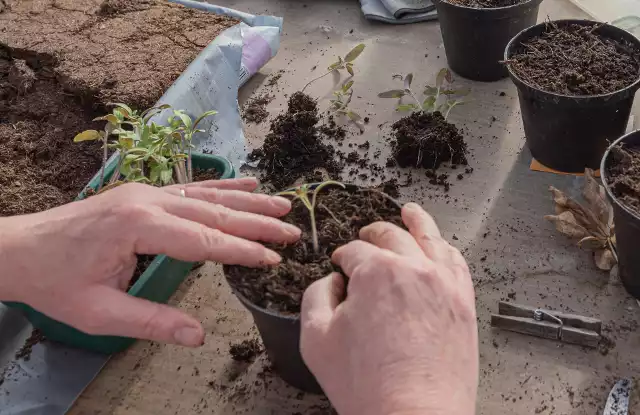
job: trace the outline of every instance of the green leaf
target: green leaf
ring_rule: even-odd
[[[171,169],[162,169],[160,173],[160,177],[163,184],[168,184],[171,182],[173,174]]]
[[[125,104],[121,103],[108,103],[107,105],[113,106],[117,107],[114,109],[114,113],[117,109],[120,113],[122,113],[124,117],[128,118],[133,116],[134,112],[130,107]]]
[[[193,124],[193,128],[195,131],[195,129],[200,122],[205,118],[210,116],[215,115],[218,113],[216,110],[211,110],[205,112],[198,117]]]
[[[436,79],[436,87],[439,88],[444,84],[445,79],[450,83],[452,80],[451,72],[446,68],[442,68],[438,73]]]
[[[469,88],[462,88],[464,89],[454,90],[442,90],[441,93],[445,95],[452,96],[456,96],[463,97],[469,95],[471,91]]]
[[[347,64],[346,67],[347,72],[352,76],[354,76],[354,72],[353,68],[351,64]]]
[[[120,120],[118,119],[116,115],[110,114],[103,116],[94,118],[93,121],[106,121],[114,125],[119,124]]]
[[[352,121],[356,122],[360,120],[361,118],[362,117],[358,114],[352,111],[348,111],[346,114]]]
[[[423,92],[424,95],[430,96],[434,96],[438,94],[438,88],[429,86],[427,86]]]
[[[342,86],[342,90],[344,93],[348,92],[350,88],[351,88],[354,83],[354,81],[352,80],[346,83]]]
[[[75,136],[73,141],[76,142],[91,141],[95,140],[102,139],[102,137],[100,133],[96,130],[87,130],[80,133]]]
[[[345,66],[341,63],[343,62],[336,62],[332,64],[328,67],[329,72],[337,69],[343,69],[344,67]]]
[[[422,109],[427,112],[432,112],[435,110],[436,98],[435,96],[428,96],[424,101],[422,105]]]
[[[191,117],[182,110],[175,110],[174,113],[177,117],[179,117],[182,122],[187,130],[191,130],[192,128],[192,121]]]
[[[410,89],[413,78],[413,74],[411,73],[409,73],[404,79],[404,88],[407,93]]]
[[[159,112],[163,110],[171,108],[171,105],[167,104],[163,104],[161,105],[149,108],[146,110],[142,112],[141,117],[145,117],[151,113],[152,112]]]
[[[365,45],[361,43],[354,47],[344,58],[345,62],[352,62],[362,53],[365,48]]]
[[[407,94],[404,90],[391,90],[389,91],[383,92],[378,94],[379,99],[380,98],[400,98]]]
[[[119,140],[119,144],[125,149],[130,149],[132,148],[134,144],[134,140],[132,138],[128,137],[120,137]]]
[[[421,109],[415,104],[401,104],[396,107],[396,111],[400,112],[401,111],[413,111],[419,109]]]

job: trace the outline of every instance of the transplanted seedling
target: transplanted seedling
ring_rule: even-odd
[[[340,116],[346,116],[357,125],[360,131],[364,131],[364,127],[358,122],[361,120],[361,116],[357,113],[349,108],[349,105],[353,96],[353,91],[352,87],[355,82],[351,80],[343,84],[343,85],[340,89],[333,92],[335,98],[330,100],[331,104],[329,110]]]
[[[341,186],[344,190],[346,187],[344,184],[339,182],[330,180],[319,184],[313,188],[314,185],[304,184],[293,189],[277,193],[276,196],[294,196],[293,200],[300,199],[306,208],[309,210],[311,226],[313,248],[315,253],[319,254],[319,244],[317,232],[317,228],[315,214],[315,210],[317,202],[317,196],[322,189],[327,186],[332,185]],[[311,199],[308,195],[312,192]]]
[[[203,131],[196,128],[204,118],[216,114],[218,111],[207,111],[194,120],[182,110],[174,110],[166,126],[148,122],[156,114],[171,107],[167,104],[150,108],[140,113],[121,103],[116,103],[112,113],[95,119],[95,121],[107,121],[104,131],[88,130],[78,134],[73,140],[77,142],[93,140],[102,140],[104,145],[103,161],[98,192],[103,189],[108,148],[117,149],[119,157],[116,173],[111,178],[108,187],[115,186],[123,175],[125,182],[140,182],[159,186],[172,183],[175,177],[178,183],[187,183],[192,181],[193,177],[191,156],[193,134]],[[108,141],[109,136],[115,136],[116,140]]]
[[[334,71],[344,69],[352,76],[355,74],[353,68],[354,62],[363,51],[365,48],[365,44],[357,44],[350,52],[346,54],[344,58],[338,56],[338,61],[334,62],[328,67],[328,71],[317,77],[308,82],[303,88],[301,92],[304,92],[309,85],[318,80],[334,72]]]
[[[396,107],[396,111],[413,111],[431,113],[438,111],[447,119],[450,113],[453,108],[466,102],[463,98],[470,94],[470,89],[451,89],[453,78],[451,73],[448,69],[444,68],[437,73],[436,86],[427,86],[423,92],[423,100],[419,100],[417,96],[411,88],[413,77],[411,73],[403,77],[402,75],[394,75],[393,78],[398,79],[404,82],[404,88],[386,91],[377,95],[381,98],[396,98],[400,99],[406,96],[410,97],[416,102],[407,104],[400,102]],[[444,102],[442,102],[442,97],[444,97]]]

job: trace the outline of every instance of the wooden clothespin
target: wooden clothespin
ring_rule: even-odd
[[[599,345],[601,337],[602,321],[593,318],[541,309],[507,302],[499,302],[499,314],[493,314],[491,320],[491,326],[524,334],[595,348]]]

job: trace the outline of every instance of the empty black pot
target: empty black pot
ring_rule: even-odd
[[[322,394],[322,389],[304,362],[300,350],[300,337],[301,329],[299,316],[290,316],[276,313],[259,307],[252,303],[239,293],[234,292],[238,298],[251,313],[258,329],[270,360],[277,374],[290,385],[309,393]]]
[[[586,96],[569,96],[544,91],[523,81],[509,68],[510,76],[518,89],[520,104],[527,144],[534,158],[547,167],[564,172],[579,173],[584,171],[585,167],[597,169],[608,144],[625,133],[636,91],[640,88],[640,75],[636,82],[626,88],[606,95]],[[543,23],[525,30],[516,36],[507,46],[504,57],[507,61],[515,54],[522,50],[522,43],[543,33],[548,25]],[[640,49],[640,41],[630,33],[611,25],[603,24],[595,33],[617,40],[624,40],[630,42]],[[562,20],[553,22],[560,27],[572,24],[591,26],[595,23],[587,20]]]
[[[508,77],[508,71],[502,63],[505,45],[517,34],[524,29],[536,24],[539,6],[542,0],[529,0],[513,6],[494,8],[473,8],[449,3],[444,0],[432,0],[436,6],[449,67],[456,73],[465,78],[477,81],[492,82]]]
[[[636,298],[640,300],[640,256],[638,253],[637,245],[640,240],[640,215],[636,212],[622,204],[613,193],[610,187],[610,177],[608,173],[612,160],[611,153],[611,149],[623,142],[628,147],[640,149],[640,131],[635,131],[616,140],[606,151],[602,159],[601,166],[601,177],[608,197],[612,204],[614,212],[614,220],[617,250],[619,265],[619,271],[622,282],[627,291]]]

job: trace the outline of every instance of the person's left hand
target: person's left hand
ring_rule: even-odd
[[[204,331],[197,320],[174,308],[133,297],[125,293],[137,263],[136,254],[165,254],[175,259],[192,262],[206,260],[249,266],[259,266],[278,263],[281,259],[277,253],[252,240],[282,243],[291,243],[300,237],[300,229],[275,219],[289,212],[291,204],[287,199],[251,193],[258,186],[255,178],[204,182],[159,188],[138,184],[126,184],[87,199],[31,215],[0,218],[0,300],[22,302],[53,318],[91,334],[126,336],[199,347],[204,341]],[[183,189],[186,197],[180,197]]]

